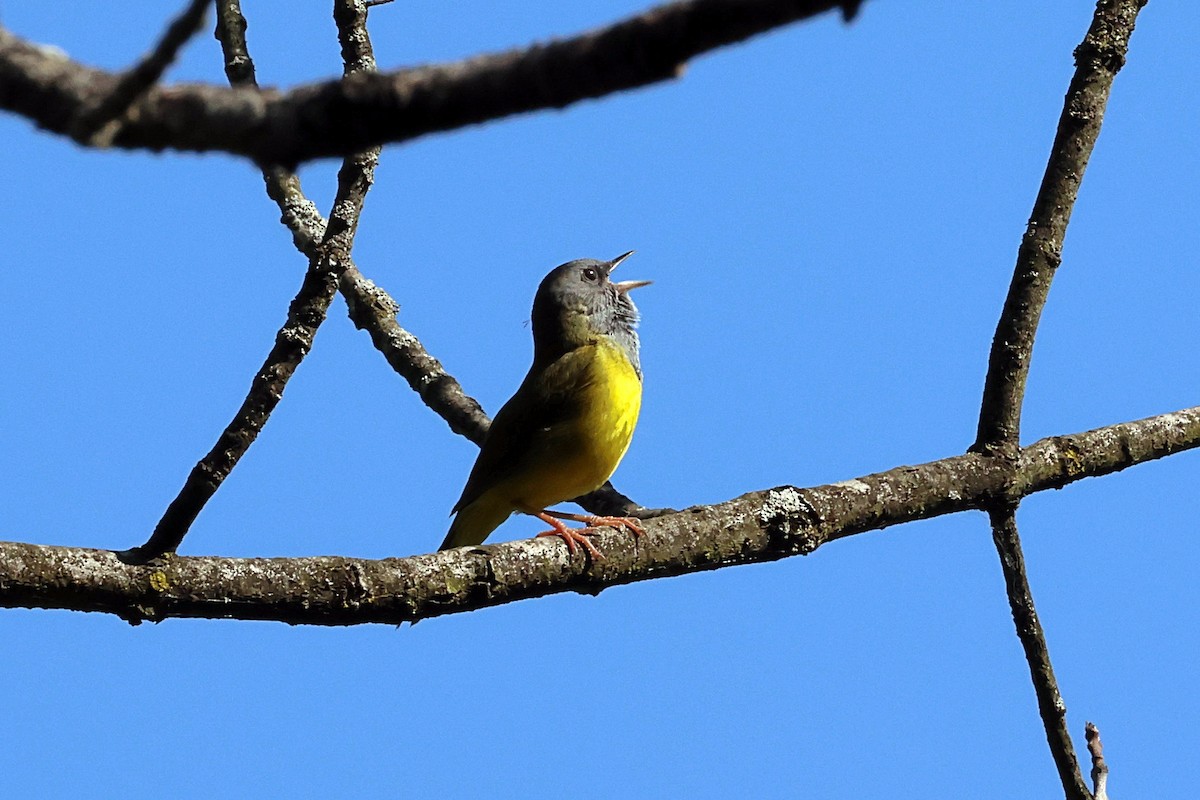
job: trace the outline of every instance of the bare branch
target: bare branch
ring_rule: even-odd
[[[292,375],[311,348],[318,326],[323,322],[349,258],[360,214],[378,160],[379,148],[345,158],[338,176],[338,188],[329,220],[313,253],[300,289],[290,306],[286,323],[277,334],[273,348],[252,381],[249,394],[212,449],[191,471],[180,494],[172,501],[147,542],[122,556],[135,564],[176,550],[197,516],[263,429]],[[375,62],[365,27],[366,9],[361,0],[335,0],[335,15],[347,76],[375,70]],[[254,72],[244,43],[245,22],[237,0],[226,0],[218,17],[218,34],[235,38],[225,51],[227,75],[240,75],[240,80],[254,81]],[[264,179],[286,198],[299,194],[298,180],[291,188],[287,174],[278,169],[268,171]]]
[[[252,380],[249,393],[232,419],[209,452],[190,472],[181,491],[169,505],[146,543],[125,553],[125,557],[135,562],[176,550],[199,513],[214,494],[255,440],[281,399],[287,383],[311,348],[318,327],[325,319],[329,305],[336,290],[336,280],[345,262],[337,258],[321,256],[310,266],[296,295],[290,304],[286,321],[277,334],[274,345]]]
[[[1085,727],[1085,736],[1092,763],[1091,774],[1093,785],[1094,800],[1108,800],[1107,789],[1108,767],[1103,754],[1103,748],[1098,728],[1090,720]]]
[[[151,88],[174,61],[182,47],[199,31],[211,0],[191,0],[189,6],[172,22],[155,48],[135,66],[119,76],[108,94],[100,98],[89,107],[81,110],[75,122],[71,137],[97,147],[107,147],[124,122],[121,118],[135,102]]]
[[[258,92],[201,85],[182,85],[150,91],[135,107],[136,114],[111,143],[127,149],[219,151],[246,156],[261,164],[294,165],[311,159],[344,154],[531,111],[559,107],[676,78],[694,56],[839,7],[846,15],[857,9],[858,2],[830,0],[689,0],[665,4],[598,30],[521,49],[455,62],[325,82],[285,92]],[[0,28],[0,108],[25,116],[45,130],[68,136],[78,110],[109,90],[116,77],[23,40]]]
[[[348,258],[339,287],[347,304],[350,317],[358,328],[367,330],[373,342],[394,369],[405,379],[427,405],[446,420],[453,431],[480,445],[491,422],[477,402],[465,393],[458,381],[446,372],[438,360],[428,353],[417,338],[398,324],[396,317],[400,306],[388,293],[363,276]],[[270,168],[263,172],[269,197],[280,207],[283,223],[292,230],[296,247],[311,258],[316,252],[317,242],[325,236],[326,221],[304,195],[297,175],[282,168]],[[255,72],[246,41],[246,23],[238,0],[222,0],[217,34],[225,55],[227,76],[235,86],[256,87]]]
[[[1014,455],[1019,445],[1021,410],[1036,330],[1054,274],[1059,264],[1066,230],[1085,170],[1099,132],[1114,77],[1123,65],[1137,15],[1146,0],[1100,0],[1091,27],[1075,52],[1076,70],[1069,86],[1047,167],[1019,250],[1014,275],[993,340],[974,450]]]
[[[358,329],[367,331],[373,343],[396,372],[404,378],[425,404],[445,420],[453,432],[481,446],[491,421],[476,400],[465,393],[460,383],[444,369],[441,363],[429,353],[415,336],[400,326],[396,318],[400,306],[387,293],[351,266],[342,275],[341,290],[347,303],[350,317]]]
[[[1076,69],[1068,88],[1051,153],[1018,254],[1015,270],[992,344],[982,400],[977,435],[972,450],[989,455],[1014,478],[987,506],[1016,629],[1026,656],[1050,750],[1068,800],[1091,800],[1065,723],[1065,705],[1055,679],[1043,632],[1034,607],[1015,519],[1020,497],[1017,460],[1020,453],[1020,421],[1030,362],[1040,317],[1060,260],[1066,231],[1090,155],[1097,139],[1115,75],[1123,65],[1138,13],[1146,0],[1099,0],[1092,22],[1075,55]]]
[[[324,250],[335,253],[341,263],[335,276],[334,291],[348,262],[366,194],[373,182],[374,174],[380,155],[380,148],[374,147],[345,158],[338,176],[338,187],[322,242]],[[334,0],[334,18],[341,46],[345,77],[375,73],[376,64],[366,27],[367,9],[362,0]]]
[[[596,537],[607,559],[597,563],[569,558],[561,543],[540,538],[399,559],[363,560],[336,557],[289,559],[237,559],[173,556],[146,566],[123,565],[110,551],[0,543],[0,607],[57,608],[114,613],[132,621],[178,617],[266,619],[298,624],[400,623],[567,591],[596,593],[610,586],[737,565],[771,561],[812,551],[827,542],[905,522],[985,507],[1011,478],[1003,464],[982,454],[971,453],[916,466],[905,466],[845,482],[806,489],[783,487],[752,493],[718,505],[693,508],[646,523],[646,536],[636,539],[614,531]],[[1200,406],[1175,412],[1078,434],[1040,440],[1020,453],[1018,490],[1023,496],[1200,446]],[[425,533],[424,541],[439,541],[442,533]]]
[[[1038,618],[1028,581],[1016,523],[1014,506],[990,510],[993,536],[1003,570],[1008,598],[1017,633],[1026,657],[1047,739],[1067,800],[1093,800],[1084,782],[1066,723],[1066,708],[1055,678],[1043,629]]]
[[[318,244],[325,238],[326,221],[315,206],[304,194],[298,176],[291,171],[278,167],[264,169],[263,175],[268,195],[279,206],[282,215],[281,220],[292,232],[295,247],[311,260],[316,257]],[[221,45],[225,63],[224,69],[228,80],[234,88],[257,89],[256,71],[248,49],[246,37],[247,23],[240,7],[240,0],[219,0],[218,5],[218,19],[214,35]]]

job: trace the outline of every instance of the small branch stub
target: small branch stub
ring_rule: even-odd
[[[1107,789],[1108,767],[1104,757],[1102,744],[1098,728],[1090,720],[1085,727],[1085,736],[1092,763],[1090,776],[1093,784],[1093,793],[1095,800],[1108,800]]]

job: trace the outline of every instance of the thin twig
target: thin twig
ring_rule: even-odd
[[[853,11],[858,4],[844,0],[690,0],[660,5],[597,30],[512,51],[478,56],[464,61],[357,77],[350,81],[329,81],[288,91],[251,93],[203,85],[176,86],[149,93],[137,107],[137,118],[122,128],[112,144],[129,149],[220,151],[246,156],[261,164],[293,165],[316,158],[340,155],[527,112],[555,108],[680,77],[688,61],[704,53],[834,9]],[[70,135],[63,119],[113,83],[114,76],[50,53],[0,28],[0,107],[29,118],[47,131]]]
[[[1108,800],[1107,789],[1107,782],[1109,770],[1103,754],[1103,747],[1098,729],[1090,720],[1085,727],[1085,736],[1092,763],[1091,773],[1094,800]]]
[[[282,214],[281,221],[292,231],[295,247],[310,260],[316,256],[318,244],[325,238],[326,221],[315,206],[303,193],[299,178],[295,173],[280,167],[269,167],[262,172],[268,196],[277,203]],[[246,37],[247,23],[240,7],[240,0],[222,0],[217,4],[218,18],[214,35],[222,47],[225,73],[232,87],[258,90],[256,70],[248,49]]]
[[[178,617],[269,619],[295,624],[395,623],[454,613],[567,591],[594,594],[616,585],[806,554],[832,541],[910,521],[981,508],[1011,478],[1003,462],[981,454],[971,453],[921,465],[906,466],[848,481],[804,489],[784,487],[755,492],[721,504],[692,508],[645,524],[646,535],[637,539],[620,532],[601,532],[596,539],[606,558],[596,563],[568,556],[560,541],[532,539],[400,559],[367,560],[346,558],[248,559],[169,557],[143,567],[121,564],[112,552],[0,542],[0,607],[57,608],[114,613],[132,621]],[[1043,491],[1200,446],[1200,407],[1074,435],[1046,438],[1023,450],[1019,460],[1019,490],[1023,495]],[[409,541],[439,541],[442,532],[412,531]]]
[[[1019,446],[1021,410],[1037,327],[1061,254],[1067,227],[1089,158],[1096,142],[1115,75],[1123,65],[1136,18],[1146,0],[1101,0],[1083,42],[1075,51],[1076,70],[1070,83],[1047,165],[1019,251],[1013,278],[992,343],[974,450],[1011,455]]]
[[[150,90],[176,58],[183,46],[200,30],[211,0],[191,0],[189,6],[174,19],[154,49],[135,66],[120,75],[108,93],[80,113],[76,120],[72,137],[96,147],[108,147],[123,123],[121,118],[137,100]]]
[[[281,398],[287,383],[311,348],[317,329],[325,318],[343,270],[347,267],[360,213],[378,161],[379,149],[375,148],[345,159],[338,176],[338,188],[329,218],[298,293],[290,305],[288,317],[264,363],[254,377],[247,398],[210,452],[194,467],[178,496],[172,501],[147,542],[123,554],[131,563],[143,562],[178,549],[192,523],[260,433]],[[335,16],[347,75],[373,70],[376,66],[365,27],[366,11],[361,0],[335,0]],[[226,0],[218,14],[218,33],[241,38],[225,49],[227,75],[246,81],[254,81],[254,70],[245,46],[245,23],[236,0]],[[277,188],[286,193],[287,174],[270,169],[265,177],[269,184],[277,180]]]
[[[1015,519],[1015,506],[989,511],[994,541],[1001,561],[1012,617],[1029,667],[1041,717],[1049,745],[1067,800],[1093,800],[1083,779],[1066,723],[1066,708],[1057,684],[1043,630],[1037,615],[1028,580]]]

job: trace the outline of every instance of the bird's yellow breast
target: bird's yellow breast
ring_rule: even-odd
[[[642,385],[640,377],[623,349],[605,336],[598,341],[568,353],[551,369],[561,370],[564,379],[569,381],[576,396],[575,413],[547,433],[546,450],[530,473],[523,475],[511,486],[514,504],[519,510],[533,512],[592,491],[610,478],[628,449],[640,410]]]

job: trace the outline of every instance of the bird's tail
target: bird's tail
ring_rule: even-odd
[[[511,515],[514,509],[508,503],[500,502],[486,493],[458,511],[453,521],[448,533],[439,550],[445,550],[456,547],[481,544],[486,538],[493,531]]]

